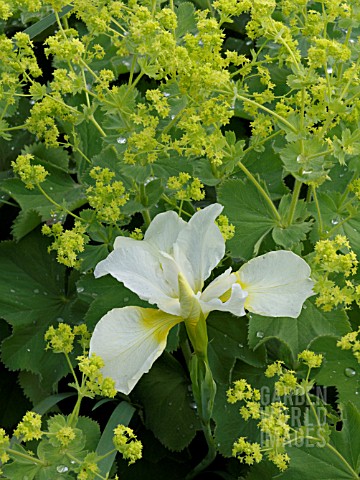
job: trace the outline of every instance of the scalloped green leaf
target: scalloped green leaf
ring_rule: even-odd
[[[71,309],[76,298],[74,290],[68,289],[66,268],[56,262],[55,256],[47,253],[48,240],[37,232],[32,232],[18,243],[10,242],[3,242],[0,246],[0,262],[2,266],[0,273],[0,314],[13,328],[12,335],[4,340],[2,347],[2,360],[10,370],[27,370],[39,375],[45,390],[50,390],[53,385],[69,371],[65,361],[57,355],[45,350],[44,333],[50,325],[71,318]]]
[[[228,216],[229,220],[235,227],[235,234],[233,238],[227,242],[227,246],[233,256],[248,259],[257,254],[263,239],[272,229],[277,223],[269,206],[253,184],[247,181],[239,180],[230,180],[222,184],[218,191],[218,202],[225,206],[223,213]]]
[[[329,446],[328,444],[317,447],[314,444],[304,441],[302,446],[290,448],[286,450],[290,457],[290,465],[284,474],[275,477],[284,480],[320,480],[353,480],[359,477],[360,469],[360,413],[353,403],[348,403],[342,406],[342,428],[339,432],[334,428],[331,433]]]
[[[212,312],[207,320],[208,336],[209,340],[208,351],[209,360],[214,379],[218,382],[228,384],[230,379],[232,370],[237,358],[256,367],[260,367],[264,365],[266,360],[266,351],[264,345],[255,351],[248,347],[247,341],[248,333],[248,325],[245,317],[241,318],[237,318],[226,312]]]
[[[325,359],[321,368],[316,373],[315,379],[317,383],[326,386],[335,386],[338,392],[340,402],[352,401],[356,405],[360,405],[360,365],[357,361],[351,350],[343,350],[336,346],[338,338],[326,336],[321,338],[316,339],[310,344],[309,348],[317,353],[322,353]]]
[[[337,337],[343,335],[351,330],[346,314],[342,311],[324,312],[315,306],[313,300],[307,300],[304,305],[300,316],[296,319],[285,317],[271,318],[254,314],[250,314],[249,331],[249,344],[251,348],[256,348],[271,339],[275,338],[287,345],[291,352],[293,362],[296,362],[297,354],[309,347],[310,343],[320,336],[331,335]]]
[[[139,398],[144,407],[145,417],[145,425],[153,432],[155,436],[164,446],[173,451],[180,451],[189,445],[195,436],[196,432],[200,427],[198,418],[194,409],[189,389],[190,383],[188,378],[180,364],[169,354],[165,353],[152,367],[149,373],[145,374],[135,388],[135,396]]]

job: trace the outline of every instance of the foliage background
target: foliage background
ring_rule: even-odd
[[[42,404],[54,394],[68,392],[68,366],[45,348],[44,334],[48,327],[63,321],[75,326],[85,321],[90,330],[110,308],[143,304],[136,296],[111,278],[93,279],[93,267],[110,252],[115,236],[143,232],[156,213],[174,208],[186,218],[198,208],[218,200],[235,232],[233,236],[224,218],[223,231],[228,234],[228,254],[217,272],[270,250],[288,248],[310,261],[320,296],[307,301],[298,320],[249,315],[246,321],[215,312],[208,318],[209,358],[218,387],[212,425],[219,456],[204,475],[215,478],[355,478],[325,449],[291,448],[289,469],[281,474],[268,462],[249,467],[230,457],[232,444],[241,434],[255,441],[260,437],[255,423],[244,423],[236,406],[227,404],[225,393],[233,379],[246,378],[253,386],[273,388],[273,382],[263,376],[266,364],[281,358],[290,369],[299,370],[297,355],[306,348],[325,355],[324,365],[316,371],[314,381],[325,390],[329,410],[339,413],[339,405],[343,405],[344,427],[330,419],[333,443],[357,472],[359,468],[359,448],[350,425],[359,425],[359,364],[352,352],[335,347],[340,337],[359,328],[359,274],[326,269],[314,260],[314,245],[320,240],[332,240],[339,234],[346,236],[354,253],[360,255],[359,166],[359,33],[360,11],[357,2],[312,1],[196,2],[102,2],[18,1],[0,2],[1,25],[0,154],[1,221],[0,270],[1,403],[0,424],[11,432],[26,411]],[[141,381],[130,398],[119,397],[104,403],[85,402],[84,411],[104,427],[112,412],[123,399],[133,406],[132,424],[144,445],[144,460],[130,467],[120,460],[117,468],[122,478],[182,478],[206,454],[207,446],[202,434],[181,349],[185,334],[180,328],[170,335],[167,351]],[[72,398],[48,400],[46,411],[70,413]],[[49,174],[43,181],[28,165],[42,166]],[[97,177],[92,168],[110,169],[110,176]],[[31,162],[19,164],[18,155],[31,155]],[[40,232],[43,223],[48,226],[48,238]],[[187,182],[180,184],[183,172],[189,175]],[[355,447],[350,453],[344,448],[349,442]],[[15,33],[25,31],[29,38]]]

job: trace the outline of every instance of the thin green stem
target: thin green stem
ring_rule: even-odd
[[[93,115],[90,115],[89,118],[90,120],[99,132],[100,133],[102,137],[107,137],[106,133],[104,131],[98,123]]]
[[[289,128],[292,132],[297,133],[297,129],[290,122],[280,115],[255,101],[241,95],[237,94],[237,98],[242,101],[251,104],[264,111],[271,115]]]
[[[254,176],[242,163],[243,162],[238,162],[238,166],[254,185],[262,196],[266,202],[270,209],[273,214],[273,215],[278,222],[281,222],[281,217],[278,212],[274,204],[271,199],[267,193]]]
[[[6,451],[8,454],[16,457],[16,456],[24,459],[30,462],[43,466],[47,466],[48,464],[45,462],[33,456],[25,454],[16,450],[9,448]]]
[[[294,217],[298,200],[302,184],[302,182],[298,180],[295,181],[294,189],[292,194],[292,198],[289,210],[289,212],[287,220],[287,226],[289,226],[292,224]]]
[[[214,438],[211,431],[210,424],[208,423],[205,425],[203,425],[203,430],[208,446],[208,450],[207,454],[203,460],[187,475],[185,480],[190,480],[194,478],[207,467],[213,462],[216,457],[217,452],[215,444]]]
[[[346,466],[353,476],[354,479],[359,480],[359,475],[355,472],[351,466],[346,460],[340,453],[340,452],[329,443],[326,443],[325,447],[326,447],[332,451]]]
[[[66,212],[66,213],[70,215],[76,219],[81,221],[82,223],[83,221],[83,219],[67,209],[59,204],[49,196],[41,186],[38,182],[37,184],[36,184],[39,190],[45,197],[48,201],[61,210]]]
[[[320,237],[323,231],[323,224],[320,207],[319,202],[317,197],[316,188],[314,185],[312,188],[312,193],[316,208],[318,216],[318,230]]]

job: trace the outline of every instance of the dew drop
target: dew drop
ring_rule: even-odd
[[[334,73],[333,72],[333,71],[332,67],[328,67],[327,69],[327,73],[330,74]]]
[[[196,402],[191,402],[190,404],[190,408],[195,409],[193,410],[197,410],[197,406]]]
[[[173,120],[175,119],[175,115],[171,115],[170,117],[172,121]]]
[[[313,171],[311,170],[303,170],[303,174],[307,175],[313,173]]]
[[[13,289],[10,289],[11,294],[12,293],[13,293],[17,292]]]
[[[64,319],[61,317],[57,317],[57,319],[56,320],[60,323],[64,322]]]
[[[243,344],[239,343],[238,346],[239,348],[243,348],[245,346]]]
[[[339,222],[340,221],[336,218],[335,218],[331,220],[331,224],[333,225],[337,225]]]
[[[52,191],[53,189],[52,185],[51,187],[50,185],[49,190]]]
[[[300,155],[298,155],[296,159],[297,163],[301,163],[302,161],[302,156]]]
[[[199,40],[198,43],[199,46],[203,46],[204,44],[202,40]]]
[[[307,305],[303,305],[302,309],[303,307],[303,309],[307,309]]]
[[[56,469],[58,473],[65,473],[70,469],[65,465],[58,465]]]
[[[124,297],[123,301],[125,302],[123,303],[127,303],[129,301],[129,297]]]
[[[163,95],[166,97],[169,97],[170,95],[170,93],[165,91],[164,93],[163,91]]]
[[[28,352],[32,351],[28,348],[27,351]]]
[[[118,137],[117,139],[117,143],[120,144],[126,144],[127,140],[125,137]]]
[[[344,373],[347,377],[352,377],[356,375],[356,371],[354,369],[350,368],[345,368]]]
[[[35,288],[34,293],[38,293],[41,291],[37,288]]]
[[[263,338],[264,336],[264,332],[260,331],[259,330],[256,334],[257,337],[259,338]]]
[[[76,291],[77,289],[77,293],[81,293],[85,290],[84,289],[83,287],[77,287]]]
[[[172,402],[168,402],[168,405],[171,406],[172,406]]]

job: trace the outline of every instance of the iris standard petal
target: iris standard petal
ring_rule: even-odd
[[[117,246],[114,251],[110,253],[106,259],[100,262],[96,267],[94,273],[95,277],[99,277],[107,274],[111,274],[115,278],[135,293],[142,299],[147,301],[152,304],[157,304],[160,308],[168,313],[176,315],[179,311],[179,303],[177,297],[177,284],[173,285],[167,281],[162,265],[169,261],[159,253],[156,249],[146,242],[124,237],[118,237],[117,242]]]
[[[300,314],[303,303],[309,297],[314,294],[312,290],[313,284],[312,280],[309,278],[311,271],[308,265],[302,258],[290,251],[280,250],[281,251],[270,252],[251,260],[241,267],[237,274],[242,288],[248,292],[248,296],[245,302],[245,308],[254,313],[266,316],[279,317],[288,317],[297,318]]]
[[[164,351],[169,330],[183,319],[152,309],[146,309],[138,307],[125,307],[111,310],[98,322],[93,333],[90,344],[90,354],[95,353],[103,359],[105,364],[102,370],[103,376],[112,378],[115,382],[116,389],[125,394],[129,394],[144,373],[148,372],[155,361]]]
[[[221,212],[223,208],[220,204],[213,204],[195,213],[188,223],[185,228],[181,230],[174,245],[174,259],[179,266],[182,273],[195,293],[202,290],[204,281],[208,278],[211,272],[225,255],[225,241],[218,227],[214,222],[217,217]]]
[[[179,234],[188,225],[175,211],[169,211],[167,212],[158,214],[151,222],[144,236],[144,240],[159,250],[172,255],[173,246],[177,239]]]

